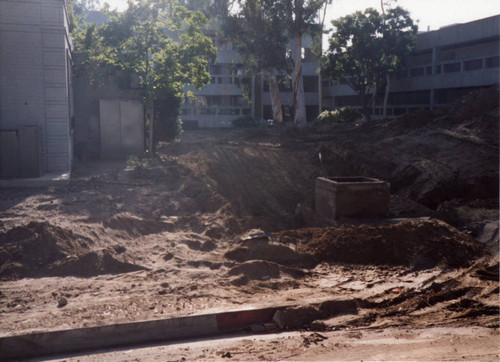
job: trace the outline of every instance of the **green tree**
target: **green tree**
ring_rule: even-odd
[[[239,2],[239,12],[234,15],[227,17],[222,26],[223,33],[227,35],[236,45],[243,62],[246,73],[249,77],[262,75],[269,85],[273,112],[273,119],[278,123],[283,123],[283,115],[279,90],[279,83],[277,75],[286,72],[286,48],[287,38],[275,6],[275,1],[269,0],[245,0]]]
[[[348,84],[359,96],[366,119],[371,119],[371,106],[375,100],[376,94],[386,87],[388,75],[396,70],[402,63],[405,57],[410,53],[415,41],[416,27],[406,11],[398,7],[391,10],[384,16],[371,7],[362,12],[358,11],[351,15],[332,21],[334,32],[329,41],[329,49],[322,62],[322,70],[323,74],[336,82]]]
[[[174,0],[145,0],[140,2],[129,1],[129,6],[126,11],[111,18],[108,23],[100,27],[90,25],[76,36],[77,51],[83,54],[81,64],[77,64],[77,70],[84,71],[95,84],[103,75],[110,76],[135,76],[139,79],[146,111],[146,125],[149,130],[149,150],[153,152],[153,146],[158,140],[175,138],[178,132],[179,108],[182,103],[184,86],[197,89],[209,83],[210,76],[207,70],[209,62],[215,59],[215,49],[210,39],[204,35],[202,30],[207,24],[207,18],[200,12],[194,12],[178,6]]]
[[[180,0],[180,4],[190,10],[195,11],[201,11],[207,18],[212,19],[222,19],[226,17],[230,14],[233,7],[237,0]]]

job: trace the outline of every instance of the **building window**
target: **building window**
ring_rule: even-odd
[[[416,77],[423,76],[424,74],[424,68],[415,68],[410,70],[410,76],[412,77]]]
[[[304,91],[307,92],[318,92],[318,76],[303,76],[304,87]]]
[[[406,108],[398,107],[400,108],[394,108],[393,111],[393,115],[397,116],[406,113]]]
[[[242,111],[242,115],[249,115],[251,114],[251,110],[249,108],[245,108],[240,111]]]
[[[239,109],[235,109],[221,108],[218,113],[220,115],[240,115],[240,111]]]
[[[488,68],[499,67],[500,59],[499,55],[494,57],[486,58],[485,60],[485,64],[486,68]]]
[[[432,75],[432,66],[427,66],[425,69],[426,75]]]
[[[263,118],[266,119],[273,119],[273,115],[272,108],[271,106],[264,106],[263,109]]]
[[[474,59],[476,60],[472,60],[466,61],[464,63],[464,70],[466,71],[470,71],[480,69],[482,69],[483,63],[482,59]]]
[[[359,95],[351,95],[349,96],[335,96],[334,99],[334,104],[336,107],[351,106],[357,106],[361,103]]]
[[[222,104],[222,96],[205,96],[206,98],[206,104],[209,106],[217,106]]]
[[[403,79],[407,77],[408,75],[408,70],[404,68],[403,69],[399,69],[397,70],[395,75],[396,79]]]
[[[442,69],[441,65],[436,65],[435,68],[435,74],[441,74],[441,69],[442,71],[441,67]]]
[[[448,61],[456,59],[456,57],[455,50],[444,50],[446,51],[442,51],[440,59],[442,60],[440,61]]]
[[[242,96],[230,96],[230,105],[232,106],[239,107],[243,107],[248,106],[248,101]]]
[[[221,74],[222,68],[223,67],[219,64],[215,64],[210,66],[210,73],[216,75]]]
[[[443,72],[446,73],[459,72],[461,69],[461,63],[459,62],[455,63],[449,63],[444,65],[443,68]]]
[[[319,106],[317,105],[310,105],[306,106],[306,117],[307,121],[312,121],[317,118],[317,117],[319,114]]]
[[[194,113],[197,115],[214,115],[216,114],[215,109],[211,108],[196,108]]]

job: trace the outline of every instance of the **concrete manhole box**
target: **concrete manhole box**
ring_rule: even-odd
[[[315,203],[316,217],[325,220],[334,220],[340,217],[352,217],[365,216],[370,217],[383,216],[387,213],[389,208],[390,188],[390,183],[373,178],[355,176],[353,177],[317,177],[315,185]]]

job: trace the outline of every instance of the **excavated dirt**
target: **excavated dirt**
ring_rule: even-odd
[[[462,233],[445,223],[437,220],[427,221],[407,221],[398,223],[394,225],[374,226],[356,226],[348,225],[337,228],[320,228],[292,230],[279,233],[284,239],[296,243],[301,243],[300,249],[315,256],[318,261],[329,262],[338,262],[355,264],[392,265],[401,265],[416,268],[430,268],[440,265],[444,267],[465,267],[484,251],[484,246],[466,234]]]
[[[479,355],[487,359],[499,359],[499,334],[498,189],[498,87],[476,92],[442,110],[417,112],[389,121],[337,125],[322,129],[262,128],[250,130],[219,130],[186,132],[177,143],[161,145],[155,158],[133,169],[127,169],[125,160],[77,163],[68,186],[27,189],[0,189],[0,336],[110,324],[256,306],[294,305],[283,312],[288,321],[283,328],[314,330],[323,333],[354,333],[361,336],[375,330],[387,332],[386,342],[403,330],[444,328],[458,335],[461,328],[488,328],[488,338],[472,341],[470,354],[451,354],[457,358],[473,359]],[[371,176],[391,182],[390,213],[385,220],[343,219],[331,224],[318,224],[314,209],[314,180],[319,176]],[[312,333],[303,343],[318,348],[338,348]],[[259,359],[267,344],[256,344],[254,354],[244,354],[245,359]],[[371,354],[372,359],[395,358],[384,354]],[[463,343],[457,337],[450,345],[462,349]],[[206,359],[221,359],[221,354],[205,355]],[[284,358],[290,354],[273,354],[273,359]],[[419,358],[434,359],[430,353]],[[344,305],[344,314],[337,307]]]
[[[0,233],[1,258],[0,262],[3,266],[1,272],[3,279],[17,279],[29,277],[56,276],[71,276],[88,277],[103,274],[112,274],[125,273],[144,269],[143,267],[127,262],[125,258],[118,256],[114,249],[91,249],[93,243],[91,239],[75,235],[71,230],[53,226],[46,222],[39,223],[31,221],[28,225],[16,227],[5,233]]]

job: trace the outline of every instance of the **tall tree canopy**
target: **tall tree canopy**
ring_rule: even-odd
[[[183,7],[178,6],[175,0],[143,0],[141,1],[129,1],[129,6],[126,11],[111,18],[109,22],[100,27],[91,25],[75,36],[77,50],[82,56],[76,70],[84,71],[95,82],[105,73],[109,75],[135,75],[139,80],[145,105],[150,133],[150,149],[157,140],[175,138],[178,132],[179,112],[183,97],[183,88],[190,85],[192,89],[197,89],[209,83],[210,76],[207,70],[209,62],[213,62],[215,57],[215,49],[210,39],[204,35],[202,30],[207,24],[207,18],[200,12],[190,11]],[[153,142],[153,124],[156,128]]]
[[[190,10],[195,11],[200,11],[205,14],[206,17],[210,19],[219,19],[224,18],[229,15],[233,7],[237,0],[180,0],[179,4],[185,7]]]
[[[269,85],[270,89],[274,120],[278,123],[283,123],[283,116],[278,85],[277,74],[282,73],[286,70],[287,60],[286,62],[287,38],[274,0],[239,0],[239,13],[226,18],[222,26],[223,33],[234,42],[242,59],[246,73],[250,76],[262,75]]]
[[[322,6],[326,6],[329,0],[239,0],[240,12],[231,19],[231,26],[226,28],[225,33],[236,39],[247,69],[256,70],[265,76],[269,84],[273,105],[273,114],[276,121],[280,122],[282,118],[278,87],[276,80],[276,73],[285,69],[290,76],[293,93],[293,106],[294,124],[299,127],[303,127],[306,122],[306,112],[302,70],[302,40],[304,35],[321,36],[320,28],[317,23]],[[286,56],[288,50],[288,56],[288,62]]]
[[[370,120],[371,114],[371,106],[375,99],[375,95],[387,85],[387,75],[395,71],[402,63],[404,59],[411,51],[414,45],[417,29],[407,11],[399,7],[389,10],[384,16],[371,7],[362,12],[358,11],[351,15],[332,21],[334,32],[329,41],[329,49],[322,62],[322,68],[323,74],[336,82],[348,84],[360,97],[365,117]]]

